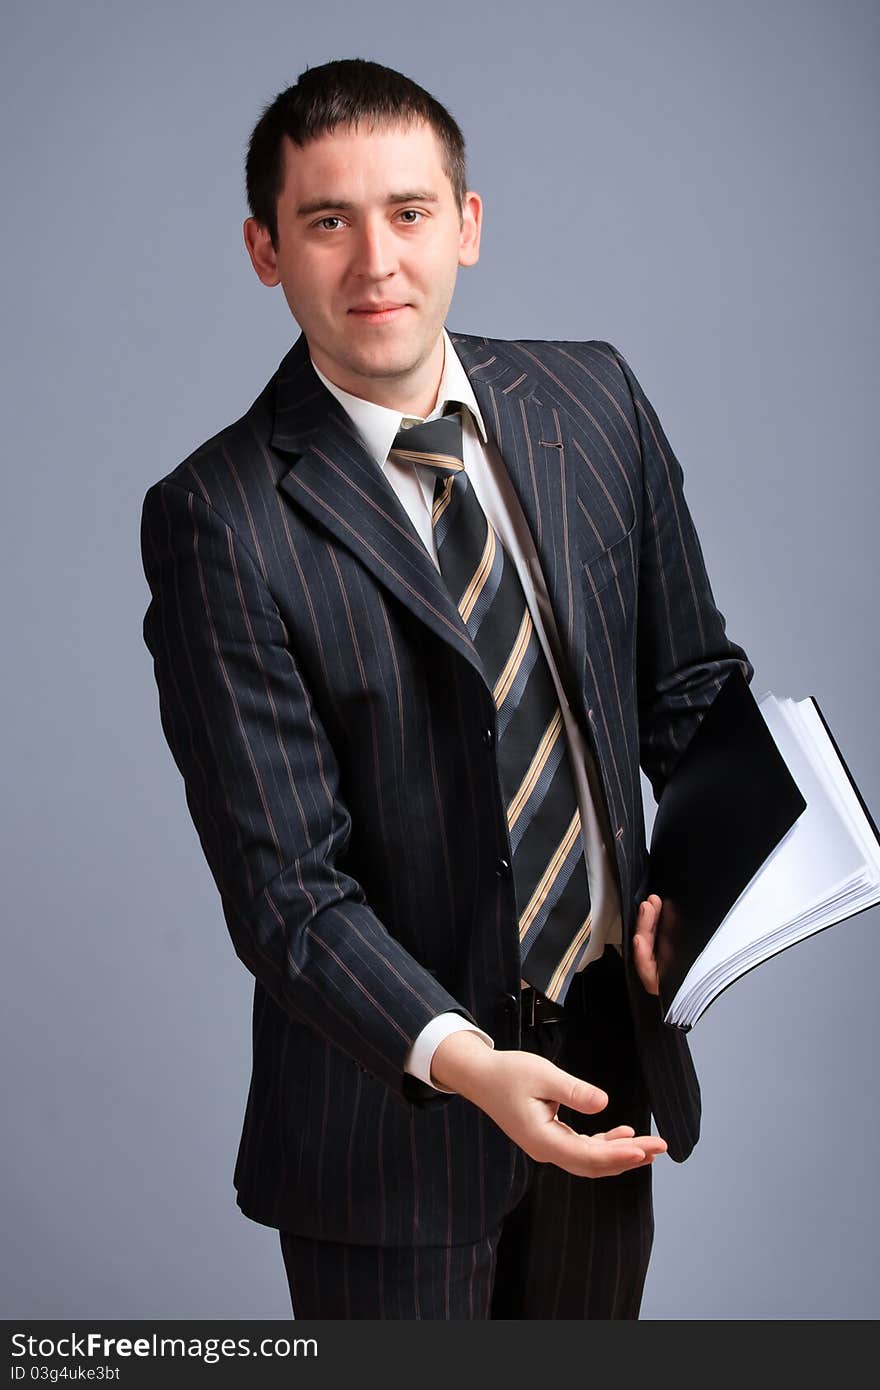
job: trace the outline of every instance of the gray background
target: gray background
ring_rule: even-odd
[[[243,152],[262,105],[303,70],[334,57],[366,56],[408,72],[449,106],[469,139],[470,183],[486,200],[482,262],[461,274],[449,326],[503,337],[608,338],[626,355],[656,407],[681,462],[718,602],[756,666],[755,693],[818,697],[876,815],[880,802],[878,749],[876,384],[878,352],[877,5],[865,3],[457,3],[429,9],[409,3],[108,3],[15,6],[4,20],[3,418],[8,493],[2,512],[4,675],[4,1260],[1,1315],[10,1318],[289,1317],[277,1234],[240,1216],[230,1183],[249,1074],[251,978],[235,957],[160,728],[150,661],[140,635],[147,595],[137,541],[145,488],[251,403],[298,332],[280,292],[261,287],[243,250]],[[704,1137],[688,1164],[656,1163],[657,1236],[643,1312],[649,1318],[869,1318],[877,1314],[877,908],[765,964],[717,1002],[691,1036],[705,1097]]]

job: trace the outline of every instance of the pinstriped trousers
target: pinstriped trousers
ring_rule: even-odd
[[[441,1320],[534,1319],[637,1319],[654,1235],[650,1166],[611,1178],[589,1179],[528,1159],[529,1177],[524,1193],[498,1226],[477,1242],[447,1247],[399,1247],[348,1245],[279,1232],[294,1317],[336,1319],[437,1319]],[[650,1110],[635,1051],[620,956],[609,946],[603,957],[575,976],[567,999],[565,1019],[523,1029],[522,1046],[608,1091],[609,1105],[600,1115],[586,1116],[561,1106],[558,1118],[585,1134],[631,1123],[638,1133],[649,1133]]]

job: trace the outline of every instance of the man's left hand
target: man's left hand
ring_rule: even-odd
[[[662,902],[658,895],[652,894],[640,904],[633,941],[633,959],[639,977],[646,991],[654,995],[659,995],[659,976],[655,953],[656,936]]]

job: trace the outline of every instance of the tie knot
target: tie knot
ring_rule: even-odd
[[[462,420],[460,407],[450,405],[442,416],[399,430],[395,437],[388,457],[402,463],[423,465],[443,474],[463,471],[462,430]]]

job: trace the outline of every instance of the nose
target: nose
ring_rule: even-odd
[[[355,231],[352,269],[356,275],[376,280],[386,278],[398,270],[398,258],[393,229],[388,224],[386,219],[382,216],[375,218],[364,218]]]

